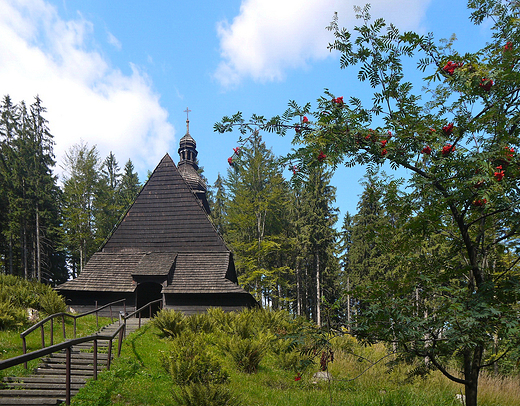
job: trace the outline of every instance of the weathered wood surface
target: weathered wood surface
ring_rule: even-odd
[[[65,352],[61,352],[42,359],[40,365],[34,370],[32,375],[19,377],[5,377],[0,384],[0,405],[54,405],[64,403],[66,398]],[[93,343],[86,343],[72,347],[71,384],[71,395],[73,396],[86,384],[87,380],[93,377],[94,370],[93,361],[94,355],[90,351]],[[108,360],[108,354],[101,351],[108,346],[108,340],[98,340],[98,371],[100,372],[106,367]],[[127,335],[138,329],[138,319],[127,319]],[[100,334],[111,334],[119,328],[119,321],[100,330]],[[142,325],[150,319],[141,319]]]

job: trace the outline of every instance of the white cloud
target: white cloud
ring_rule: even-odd
[[[59,166],[66,151],[74,144],[84,140],[91,146],[95,144],[103,158],[112,150],[122,166],[130,157],[141,174],[155,166],[167,151],[174,140],[174,129],[168,122],[168,113],[160,104],[159,95],[153,91],[149,78],[137,66],[131,65],[131,74],[127,75],[112,67],[96,49],[88,44],[93,42],[93,25],[80,15],[76,19],[68,21],[61,19],[54,8],[43,0],[0,0],[0,74],[0,96],[9,94],[15,103],[24,100],[30,105],[38,93],[47,111],[47,118],[56,143],[55,152]]]
[[[116,49],[120,50],[122,49],[122,45],[120,41],[110,32],[108,32],[107,35],[107,40],[109,44],[113,45]]]
[[[217,32],[220,39],[220,51],[222,59],[215,73],[216,79],[225,87],[236,85],[244,78],[251,78],[256,81],[281,81],[288,70],[304,67],[309,61],[323,59],[331,55],[326,46],[333,40],[332,34],[325,29],[331,22],[334,12],[338,12],[341,26],[352,26],[355,19],[354,6],[361,3],[356,0],[242,0],[239,15],[234,18],[232,22],[222,21],[217,24]],[[383,17],[388,21],[397,24],[400,29],[417,29],[430,0],[371,0],[371,13],[374,18]]]

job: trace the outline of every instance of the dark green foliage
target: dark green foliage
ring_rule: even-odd
[[[195,333],[211,333],[214,329],[214,322],[206,314],[200,313],[202,314],[194,314],[186,318],[185,319],[185,327]]]
[[[185,317],[183,313],[168,309],[164,309],[157,313],[152,322],[162,333],[166,337],[175,337],[181,334],[184,330],[186,326],[186,321]]]
[[[22,326],[26,323],[27,317],[27,313],[25,309],[19,308],[14,306],[11,302],[7,301],[0,301],[0,330],[4,330]]]
[[[4,273],[22,275],[27,279],[34,278],[55,284],[66,280],[67,275],[63,253],[60,249],[62,245],[62,233],[60,229],[61,215],[60,209],[61,193],[58,187],[56,178],[51,172],[55,164],[53,150],[54,143],[44,116],[46,110],[38,96],[29,108],[23,101],[18,105],[13,104],[9,96],[5,96],[0,107],[0,251],[5,261],[0,263],[0,268]]]
[[[223,347],[225,352],[230,355],[235,365],[239,371],[251,374],[257,371],[260,363],[266,352],[265,343],[258,339],[250,338],[238,338],[228,341]]]
[[[120,193],[121,203],[124,210],[128,209],[131,204],[132,204],[139,193],[141,186],[138,178],[138,174],[134,171],[134,167],[132,162],[130,159],[126,162],[123,173],[121,177],[120,185]]]
[[[267,302],[272,302],[275,308],[281,305],[280,291],[286,274],[291,271],[282,263],[283,253],[283,232],[286,227],[286,217],[288,200],[287,185],[281,173],[281,169],[272,151],[267,148],[260,135],[256,131],[233,156],[233,165],[228,171],[228,176],[224,183],[227,189],[227,196],[225,209],[226,217],[224,237],[236,254],[235,262],[240,283],[260,301],[264,298]],[[226,198],[222,192],[221,199]]]
[[[161,355],[163,368],[168,371],[177,385],[186,385],[195,383],[210,384],[220,384],[225,383],[228,379],[228,373],[222,369],[220,362],[208,351],[208,345],[203,336],[197,335],[186,330],[184,333],[172,339],[170,351]]]
[[[192,384],[191,385],[181,386],[179,394],[174,391],[174,399],[179,405],[186,406],[237,406],[241,404],[238,400],[226,386],[220,385]]]
[[[300,147],[286,158],[297,163],[301,179],[320,165],[366,165],[371,175],[383,163],[409,172],[407,188],[390,184],[382,188],[376,179],[368,179],[362,208],[366,211],[348,225],[350,260],[343,262],[359,278],[354,295],[359,302],[352,330],[366,342],[385,341],[397,351],[429,362],[451,380],[464,385],[467,405],[476,406],[480,373],[517,348],[520,341],[518,311],[520,280],[518,240],[520,233],[520,178],[518,108],[520,32],[517,22],[520,11],[519,2],[474,0],[468,3],[473,21],[478,24],[488,21],[492,40],[474,54],[455,50],[455,37],[436,42],[432,34],[424,36],[412,32],[400,33],[397,28],[381,19],[372,20],[367,6],[355,9],[361,24],[352,30],[339,29],[337,15],[329,27],[335,38],[328,48],[340,53],[340,68],[356,67],[359,81],[365,82],[372,97],[367,105],[356,97],[337,97],[328,90],[317,101],[317,110],[291,102],[286,113],[269,120],[255,115],[247,124],[240,114],[224,118],[217,131],[230,131],[236,124],[243,132],[252,127],[284,133],[287,128],[297,129],[293,142]],[[405,65],[418,63],[417,67],[428,75],[422,81],[410,76],[419,86],[407,80]],[[302,128],[301,116],[310,114],[315,120]],[[461,374],[455,374],[451,368],[455,359]]]
[[[45,315],[49,315],[58,312],[64,311],[66,307],[64,299],[53,290],[50,286],[39,283],[35,281],[28,281],[16,276],[0,274],[0,329],[10,328],[17,326],[24,326],[28,324],[28,318],[27,309],[30,308],[40,311]]]

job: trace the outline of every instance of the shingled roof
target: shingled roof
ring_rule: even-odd
[[[93,255],[78,278],[58,286],[58,290],[71,296],[71,292],[119,292],[129,294],[135,292],[139,282],[154,280],[163,285],[162,293],[168,297],[179,294],[199,297],[204,294],[237,295],[251,297],[243,303],[255,303],[254,299],[238,285],[232,254],[212,224],[202,204],[178,170],[170,157],[167,153],[152,174],[121,222],[107,240],[101,250]]]
[[[137,251],[170,252],[193,251],[207,251],[230,252],[209,219],[201,203],[195,196],[177,169],[170,156],[166,154],[153,173],[122,221],[102,248],[102,252],[126,252]]]

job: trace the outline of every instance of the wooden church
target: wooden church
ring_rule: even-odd
[[[209,218],[209,207],[206,197],[206,185],[198,174],[196,142],[189,133],[189,120],[187,120],[187,132],[181,140],[179,150],[180,160],[177,167],[167,153],[154,171],[123,219],[98,252],[94,254],[78,277],[58,286],[56,290],[67,299],[67,303],[77,311],[83,312],[113,301],[125,298],[127,309],[141,306],[153,300],[162,299],[164,307],[191,314],[205,311],[208,307],[221,307],[228,312],[258,305],[255,299],[238,285],[233,256]]]

